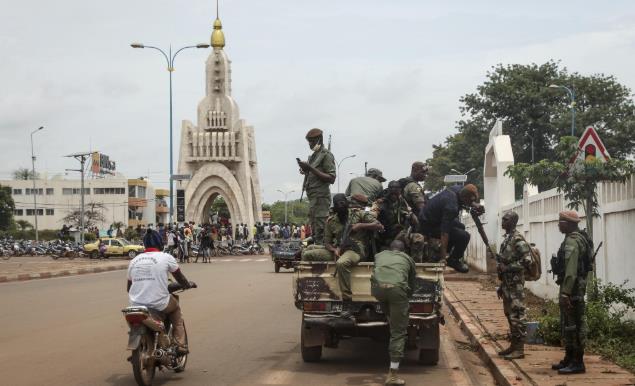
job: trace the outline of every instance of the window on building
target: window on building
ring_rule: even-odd
[[[136,197],[136,188],[138,187],[134,186],[129,186],[129,197]]]
[[[125,194],[125,188],[116,188],[112,187],[114,188],[94,188],[93,190],[93,194],[100,195],[106,194],[109,195],[121,194]]]
[[[13,195],[22,195],[22,189],[13,189]]]
[[[15,209],[14,211],[14,215],[17,216],[23,216],[23,209]]]
[[[33,210],[35,209],[26,209],[26,215],[29,216],[34,216],[35,211]],[[44,210],[38,208],[37,211],[37,215],[39,216],[43,216],[44,214]]]
[[[71,188],[63,188],[62,190],[62,194],[65,195],[72,195],[73,193],[73,189]]]
[[[52,215],[50,216],[54,215],[54,209],[46,209],[45,211],[46,215]]]
[[[41,188],[34,189],[26,188],[25,190],[25,194],[28,195],[35,194],[39,195],[43,195],[43,189]]]
[[[140,186],[138,186],[137,189],[137,193],[136,197],[139,198],[145,198],[146,196],[146,187]]]
[[[54,195],[54,188],[46,188],[46,195]]]
[[[81,188],[63,188],[62,190],[62,194],[65,195],[80,195],[81,193]],[[84,193],[85,195],[89,195],[90,193],[90,188],[84,188]]]

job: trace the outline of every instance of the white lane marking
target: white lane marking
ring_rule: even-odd
[[[263,262],[269,260],[265,258],[261,258],[263,259],[258,259],[254,261]]]
[[[249,258],[245,259],[238,260],[241,262],[245,262],[253,260]]]
[[[229,262],[233,260],[231,259],[221,259],[223,260],[218,260],[224,262]]]

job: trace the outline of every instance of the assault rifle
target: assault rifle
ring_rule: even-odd
[[[476,207],[472,207],[469,212],[474,222],[481,237],[487,248],[495,259],[498,261],[498,255],[496,251],[490,244],[482,223],[479,217],[482,213],[482,210],[477,209]]]

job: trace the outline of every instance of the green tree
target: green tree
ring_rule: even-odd
[[[32,180],[34,175],[31,169],[25,168],[19,168],[13,171],[13,178],[16,180]],[[37,178],[40,176],[36,173],[35,176]]]
[[[103,223],[105,219],[102,213],[105,207],[102,203],[91,202],[84,205],[84,227],[91,227],[97,225],[97,223]],[[62,219],[63,222],[71,225],[78,228],[80,226],[81,212],[81,208],[77,208],[69,211],[67,215]]]
[[[13,215],[15,208],[15,204],[11,194],[11,187],[5,186],[0,186],[0,231],[8,231],[14,227]]]
[[[28,229],[34,228],[33,227],[33,225],[29,222],[25,220],[18,220],[14,222],[16,223],[16,224],[19,228],[22,233]]]
[[[122,236],[122,232],[121,230],[125,225],[124,223],[120,221],[116,221],[111,224],[111,226],[115,231],[115,233],[116,237],[120,237]]]
[[[226,202],[222,196],[217,196],[212,204],[210,208],[210,215],[214,215],[213,214],[218,212],[218,216],[225,218],[231,218],[231,214],[230,213]]]
[[[476,93],[467,94],[460,99],[462,119],[457,122],[458,133],[447,138],[443,144],[434,146],[433,157],[427,161],[433,169],[426,182],[426,189],[437,190],[443,186],[443,177],[452,168],[462,171],[476,168],[480,174],[490,130],[498,118],[504,120],[504,133],[510,135],[515,161],[529,163],[532,158],[532,138],[534,146],[534,160],[551,159],[554,148],[561,137],[571,133],[571,114],[569,96],[562,90],[549,88],[550,83],[573,88],[576,94],[576,135],[580,135],[587,125],[595,124],[601,137],[613,156],[623,158],[634,154],[635,140],[635,107],[630,97],[630,90],[619,83],[614,77],[601,74],[586,76],[569,72],[557,62],[550,61],[540,65],[497,65],[488,72],[486,81],[477,87]],[[470,182],[476,182],[482,192],[482,175],[474,173],[470,175]],[[542,188],[551,188],[546,185],[538,185]]]
[[[287,213],[287,223],[303,224],[308,222],[308,212],[309,208],[308,204],[308,200],[293,200],[288,202]],[[269,210],[271,213],[271,221],[275,223],[284,223],[285,217],[285,201],[277,201],[272,204],[262,204],[262,210]]]

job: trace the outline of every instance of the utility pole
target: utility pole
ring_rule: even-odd
[[[295,192],[296,191],[292,190],[286,192],[279,189],[277,191],[281,193],[285,196],[285,224],[288,223],[288,218],[287,214],[288,206],[288,198],[287,200],[288,194]]]
[[[80,162],[80,169],[65,169],[71,171],[76,171],[80,172],[81,179],[80,188],[80,223],[80,243],[83,244],[84,240],[84,184],[84,173],[86,160],[95,152],[88,152],[86,153],[76,153],[65,156],[74,158]]]
[[[45,127],[41,126],[39,128],[31,132],[31,137],[32,173],[32,193],[34,202],[34,206],[35,238],[37,243],[39,240],[38,229],[37,206],[37,198],[36,200],[37,194],[36,185],[35,162],[36,158],[34,154],[33,141],[33,135]]]

